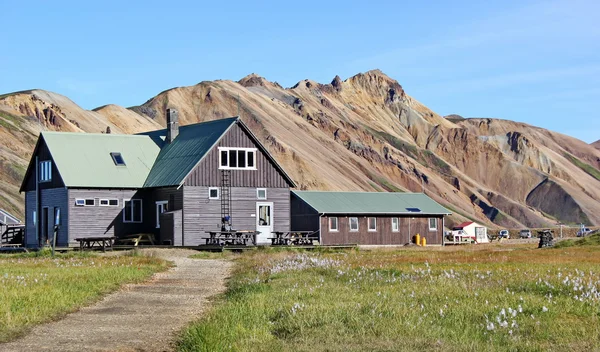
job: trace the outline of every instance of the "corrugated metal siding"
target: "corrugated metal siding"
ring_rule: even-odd
[[[291,230],[298,231],[319,231],[319,213],[307,204],[295,194],[291,192]]]
[[[323,216],[321,219],[321,238],[322,244],[328,245],[339,244],[382,245],[402,245],[411,242],[414,235],[418,234],[422,237],[426,238],[428,244],[441,244],[443,231],[442,226],[442,217],[436,217],[438,221],[437,231],[429,231],[428,218],[416,218],[410,219],[410,233],[409,230],[409,217],[399,217],[400,225],[399,232],[392,232],[391,217],[377,217],[377,231],[373,232],[368,232],[367,216],[357,216],[359,221],[359,231],[355,232],[350,232],[349,219],[352,215],[346,216],[338,216],[338,232],[329,231],[329,216]]]
[[[256,230],[256,202],[273,202],[273,213],[274,231],[290,231],[290,192],[288,188],[267,188],[267,200],[258,200],[256,196],[256,188],[244,187],[232,187],[231,192],[232,202],[231,206],[233,227],[238,230]],[[205,244],[206,231],[221,229],[221,200],[208,200],[208,187],[184,186],[184,210],[183,219],[184,239],[183,246]]]
[[[148,205],[147,201],[142,201],[143,223],[123,223],[123,199],[130,199],[134,198],[145,199],[145,193],[141,191],[129,190],[104,190],[70,189],[68,198],[69,218],[69,224],[70,232],[69,243],[73,245],[78,243],[73,239],[83,237],[106,236],[120,236],[133,233],[147,232],[150,225],[155,224],[155,217],[148,219],[146,213]],[[119,206],[91,206],[87,207],[75,206],[75,198],[114,198],[119,199]]]
[[[242,129],[237,123],[225,134],[216,147],[212,149],[196,167],[192,171],[186,179],[184,185],[189,186],[221,186],[221,172],[219,169],[219,154],[218,147],[227,147],[256,148],[255,144]],[[257,153],[257,170],[231,170],[231,186],[236,187],[257,187],[280,188],[288,188],[289,186],[285,179],[265,155],[258,150]]]
[[[42,182],[38,185],[40,189],[48,189],[55,188],[64,187],[63,181],[58,171],[47,146],[43,140],[41,139],[37,154],[38,158],[38,162],[50,160],[52,161],[52,177],[51,181],[46,182]],[[27,192],[31,191],[35,191],[36,186],[35,185],[36,168],[35,161],[35,155],[33,155],[30,173],[27,176],[25,187],[23,191]]]

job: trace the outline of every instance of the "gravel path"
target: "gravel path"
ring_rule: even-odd
[[[143,284],[129,285],[123,289],[107,296],[101,301],[72,314],[67,315],[64,319],[35,327],[25,337],[6,344],[0,344],[0,351],[169,351],[174,349],[174,337],[187,323],[198,318],[208,304],[208,298],[224,290],[224,283],[232,264],[222,260],[201,260],[186,258],[195,252],[187,250],[167,249],[151,251],[157,255],[173,262],[177,266],[165,272],[156,274],[151,281]]]

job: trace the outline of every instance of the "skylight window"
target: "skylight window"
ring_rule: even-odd
[[[409,212],[421,212],[421,209],[417,208],[407,208],[405,209]]]
[[[121,154],[122,153],[112,152],[110,154],[116,166],[126,166],[125,162]]]

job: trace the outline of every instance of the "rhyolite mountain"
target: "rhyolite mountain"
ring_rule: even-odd
[[[600,140],[597,141],[593,143],[592,142],[592,147],[593,145],[596,149],[600,149]]]
[[[204,81],[192,86],[166,90],[141,105],[127,108],[108,104],[88,112],[64,96],[41,90],[18,92],[0,96],[0,207],[23,216],[23,198],[18,189],[40,129],[81,132],[135,133],[164,127],[166,107],[178,108],[181,125],[239,115],[297,183],[300,189],[425,192],[454,213],[448,223],[471,219],[493,226],[514,228],[551,226],[558,222],[571,223],[600,224],[600,149],[574,138],[519,122],[485,118],[464,118],[459,115],[441,116],[407,94],[399,83],[377,69],[342,80],[337,75],[328,85],[305,79],[288,89],[255,74],[248,75],[237,82],[228,80]]]

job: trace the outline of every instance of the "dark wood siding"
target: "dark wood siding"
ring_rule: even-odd
[[[68,205],[68,192],[66,188],[55,188],[51,189],[44,189],[40,190],[39,207],[38,211],[39,231],[41,235],[48,224],[42,222],[42,214],[43,208],[47,207],[50,226],[48,226],[48,238],[51,239],[52,235],[54,220],[54,214],[55,208],[59,208],[61,213],[61,222],[57,237],[57,246],[67,246],[69,230],[68,223],[69,212]],[[27,247],[36,247],[39,245],[35,226],[33,218],[33,213],[36,209],[36,191],[31,191],[26,193],[25,225],[26,227],[25,241],[24,245]]]
[[[221,172],[219,169],[219,154],[218,147],[228,147],[255,148],[257,147],[247,134],[236,124],[226,133],[220,141],[204,158],[192,171],[185,180],[184,185],[189,186],[221,186]],[[247,187],[286,188],[290,186],[285,179],[264,154],[263,155],[258,148],[256,158],[257,166],[257,170],[231,170],[231,187]]]
[[[402,245],[411,242],[413,237],[417,234],[426,238],[428,244],[442,244],[442,236],[443,232],[441,216],[436,217],[438,223],[436,231],[429,231],[428,217],[399,217],[399,232],[392,232],[392,216],[376,217],[377,229],[375,232],[368,232],[367,216],[363,215],[343,215],[338,217],[338,231],[329,231],[329,216],[323,216],[321,219],[321,242],[326,245],[337,244],[383,245]],[[350,232],[349,217],[357,217],[359,222],[359,231],[354,232]]]
[[[162,243],[161,233],[160,228],[156,228],[156,201],[168,201],[168,211],[183,209],[183,188],[177,189],[175,186],[170,188],[164,188],[148,189],[140,191],[139,194],[144,197],[144,218],[145,222],[144,231],[151,233],[154,233],[157,243]]]
[[[233,187],[231,191],[232,202],[231,207],[233,227],[238,230],[256,230],[256,202],[272,202],[274,207],[273,212],[274,231],[290,231],[290,192],[288,188],[267,188],[267,200],[257,200],[256,188],[242,187]],[[184,201],[183,228],[183,245],[189,246],[205,243],[206,231],[221,229],[221,201],[208,199],[208,187],[183,186]]]
[[[46,161],[48,160],[52,161],[52,176],[51,181],[43,182],[39,182],[39,188],[44,189],[57,188],[64,187],[64,183],[56,167],[54,160],[53,160],[49,150],[43,140],[40,140],[40,144],[37,153],[38,158],[38,162]],[[36,167],[39,167],[35,163],[35,159],[36,155],[32,156],[31,168],[28,172],[25,185],[24,191],[34,191],[36,187],[35,185]]]
[[[183,227],[182,210],[175,210],[166,212],[160,215],[160,221],[161,223],[159,244],[169,244],[177,246],[181,246],[181,242]]]
[[[296,231],[318,231],[320,219],[319,218],[319,213],[305,202],[298,197],[293,193],[291,193],[291,230]]]
[[[148,218],[146,211],[148,206],[145,200],[148,192],[131,190],[88,189],[69,189],[68,195],[69,213],[69,243],[72,245],[76,244],[74,239],[79,237],[112,236],[120,237],[126,234],[145,232],[149,230],[155,230],[155,217]],[[142,203],[143,223],[123,223],[123,199],[143,199]],[[75,198],[119,199],[119,206],[99,206],[98,203],[94,206],[83,207],[75,205]]]

